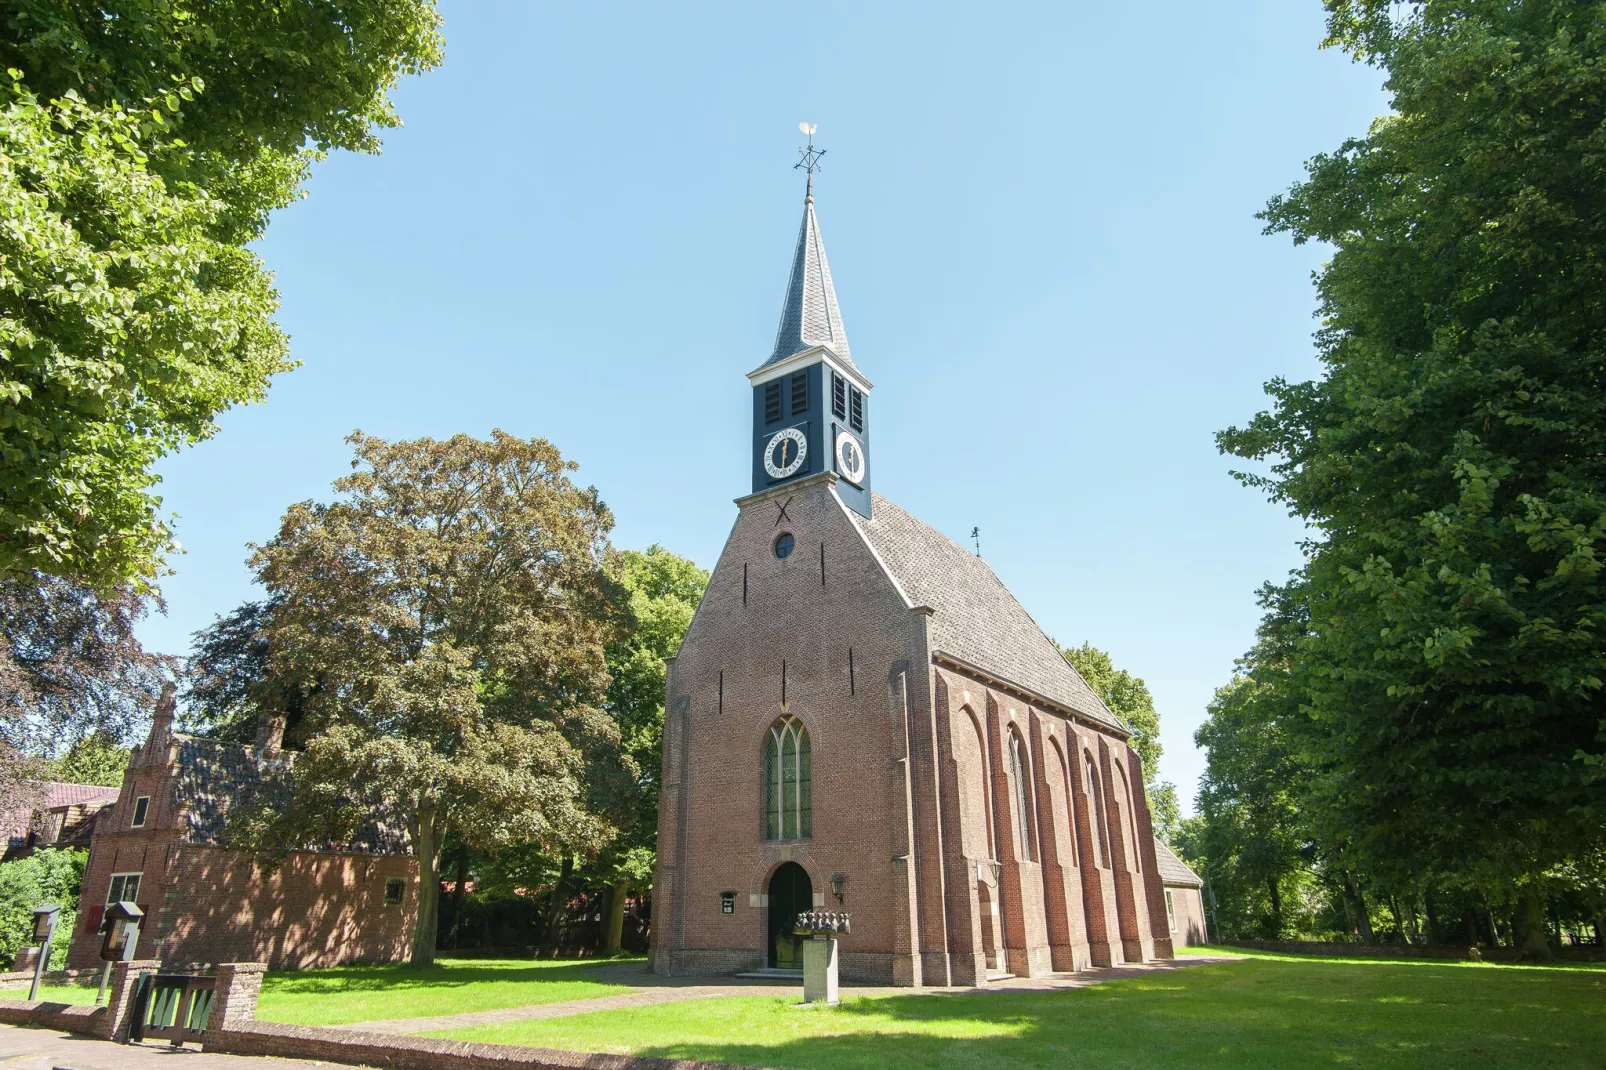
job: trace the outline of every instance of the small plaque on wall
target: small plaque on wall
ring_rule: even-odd
[[[735,892],[722,892],[720,895],[720,908],[721,914],[728,915],[734,914],[735,898]]]

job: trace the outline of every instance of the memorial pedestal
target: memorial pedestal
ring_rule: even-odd
[[[803,940],[804,1003],[824,1002],[830,1006],[839,1002],[839,976],[837,947],[838,941],[832,937],[817,936]]]

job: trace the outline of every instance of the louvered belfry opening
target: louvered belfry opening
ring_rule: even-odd
[[[772,381],[764,386],[764,416],[766,423],[773,423],[780,420],[782,415],[781,400],[781,385],[779,381]]]

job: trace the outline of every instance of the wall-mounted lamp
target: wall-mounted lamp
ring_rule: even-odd
[[[840,906],[844,901],[844,890],[848,882],[847,876],[842,873],[833,873],[830,879],[831,890],[833,894],[837,899]]]

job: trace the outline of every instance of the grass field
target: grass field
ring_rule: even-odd
[[[790,998],[724,998],[452,1031],[435,1035],[458,1039],[804,1068],[847,1067],[1198,1067],[1600,1067],[1606,1063],[1606,970],[1598,967],[1529,967],[1410,961],[1366,961],[1254,955],[1235,961],[1055,993],[993,992],[848,998],[837,1008],[798,1007]]]
[[[259,1019],[300,1025],[340,1025],[369,1020],[431,1016],[623,994],[632,990],[623,984],[596,979],[591,972],[600,960],[444,959],[431,967],[419,968],[403,965],[365,966],[267,973],[258,1009]],[[97,985],[43,985],[41,999],[80,1004],[93,1004]],[[26,983],[0,988],[0,998],[26,999]]]
[[[417,968],[405,965],[359,966],[267,974],[256,1016],[263,1020],[302,1025],[337,1025],[376,1019],[419,1017],[495,1009],[621,994],[631,991],[626,985],[596,979],[591,972],[599,960],[441,959],[432,967]]]

